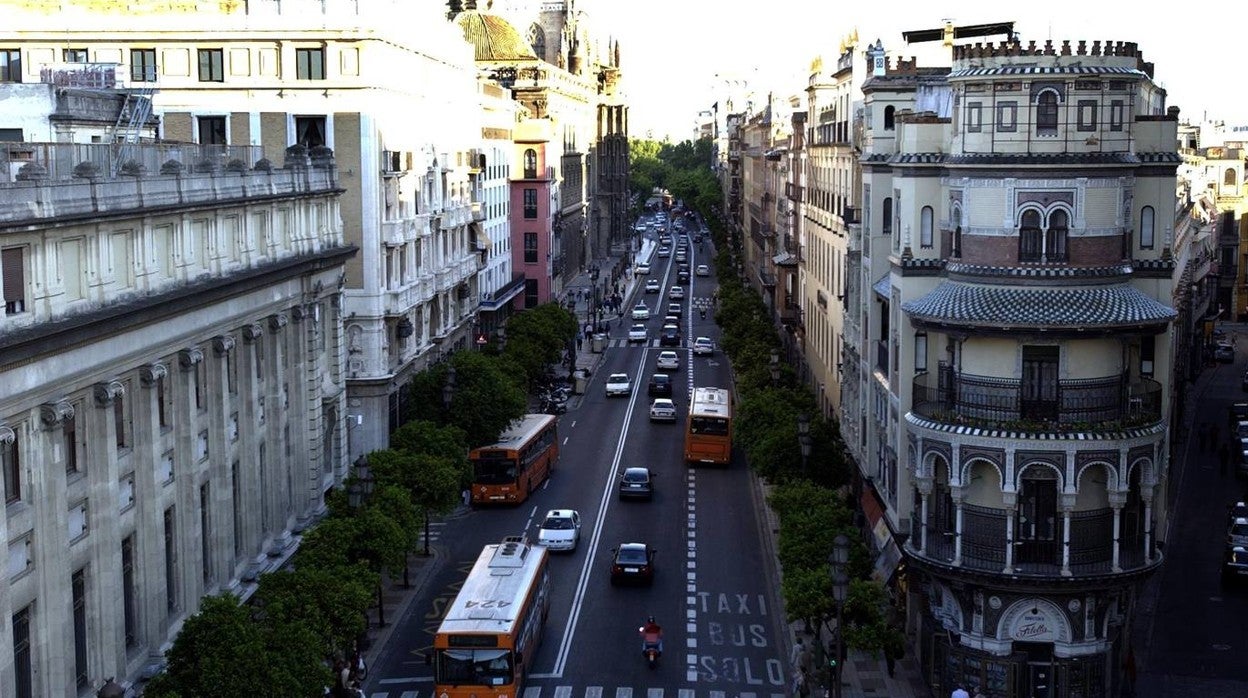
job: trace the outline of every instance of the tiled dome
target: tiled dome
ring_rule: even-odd
[[[532,48],[515,27],[502,17],[470,9],[458,13],[454,20],[464,33],[465,39],[474,44],[476,61],[502,61],[538,58]]]

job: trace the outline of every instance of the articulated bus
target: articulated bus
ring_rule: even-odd
[[[454,601],[448,609],[435,636],[432,660],[434,671],[433,695],[442,698],[518,698],[523,690],[523,682],[535,656],[549,608],[550,584],[546,548],[529,543],[523,536],[505,537],[502,543],[485,546]]]
[[[558,458],[559,450],[556,417],[544,414],[528,414],[515,422],[501,435],[498,443],[472,450],[469,455],[473,473],[473,482],[470,490],[472,504],[517,504],[523,502],[536,487],[546,479]]]
[[[731,395],[727,389],[708,387],[696,387],[694,391],[688,415],[684,449],[687,464],[702,463],[728,465],[731,460],[732,440],[732,416]]]

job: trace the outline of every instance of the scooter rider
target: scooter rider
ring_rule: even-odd
[[[645,625],[639,629],[643,639],[642,652],[644,653],[648,646],[657,646],[660,656],[663,651],[663,636],[661,627],[655,621],[652,615],[647,618]]]

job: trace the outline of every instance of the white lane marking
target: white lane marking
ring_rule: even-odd
[[[590,686],[585,688],[585,698],[601,698],[602,692],[602,686]]]
[[[647,698],[663,698],[664,690],[663,688],[648,688],[647,691]]]
[[[632,687],[617,687],[615,694],[616,698],[632,698]]]
[[[540,698],[541,687],[533,686],[525,687],[524,694],[524,698]],[[529,678],[537,678],[536,674],[530,674]]]
[[[555,698],[570,698],[572,690],[572,686],[557,686],[554,694]]]
[[[570,437],[565,436],[564,441],[563,439],[562,445],[567,445],[568,442]]]

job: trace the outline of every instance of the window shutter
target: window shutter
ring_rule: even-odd
[[[23,256],[23,250],[19,248],[11,248],[0,251],[0,275],[3,279],[2,295],[5,302],[16,301],[20,302],[25,300],[25,290]]]

